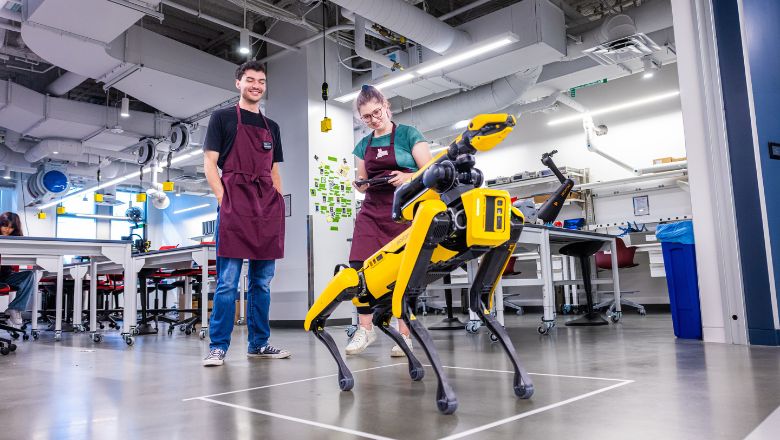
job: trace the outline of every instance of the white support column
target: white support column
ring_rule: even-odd
[[[678,53],[677,61],[688,164],[690,190],[696,246],[697,264],[704,341],[710,342],[724,342],[738,344],[748,344],[742,287],[742,272],[736,230],[736,223],[724,119],[724,113],[710,0],[692,1],[672,1],[675,41]]]

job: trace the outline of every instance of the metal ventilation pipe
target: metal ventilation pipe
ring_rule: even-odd
[[[354,34],[355,38],[355,51],[357,55],[365,59],[381,65],[388,68],[393,69],[397,66],[388,58],[367,48],[365,42],[366,42],[365,35],[366,19],[356,13],[354,16],[355,22]]]
[[[47,86],[46,91],[53,96],[60,96],[64,95],[79,85],[87,79],[87,77],[68,71],[66,72],[53,81]]]
[[[59,154],[80,156],[86,154],[114,158],[127,161],[136,161],[136,156],[130,153],[126,153],[83,146],[82,141],[65,139],[44,139],[24,153],[24,158],[30,163],[34,163],[47,157]]]
[[[460,120],[469,119],[477,114],[494,112],[505,108],[520,99],[525,92],[535,85],[542,70],[541,66],[539,66],[498,79],[490,83],[465,92],[431,102],[395,115],[393,119],[398,123],[413,125],[423,132],[439,128]]]
[[[410,39],[438,53],[443,54],[453,49],[471,44],[471,38],[467,33],[453,28],[445,23],[402,0],[332,0],[332,2],[354,13]]]

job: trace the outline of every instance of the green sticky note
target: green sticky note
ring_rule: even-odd
[[[339,161],[338,160],[337,158],[332,156],[328,156],[328,160],[335,162]]]
[[[339,230],[338,227],[339,226],[331,226],[330,229],[332,231],[337,231]]]

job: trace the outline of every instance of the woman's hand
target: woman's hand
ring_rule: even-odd
[[[411,173],[407,173],[400,171],[393,171],[389,174],[393,176],[387,183],[391,184],[396,187],[400,186],[410,180],[413,174]]]
[[[357,185],[356,181],[353,181],[352,184],[355,189],[361,193],[365,193],[370,184],[366,183],[362,185]],[[363,180],[363,178],[359,178],[358,180]]]

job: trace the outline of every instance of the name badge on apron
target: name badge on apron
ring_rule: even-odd
[[[272,143],[270,142],[264,141],[263,144],[263,149],[267,151],[272,149]]]

